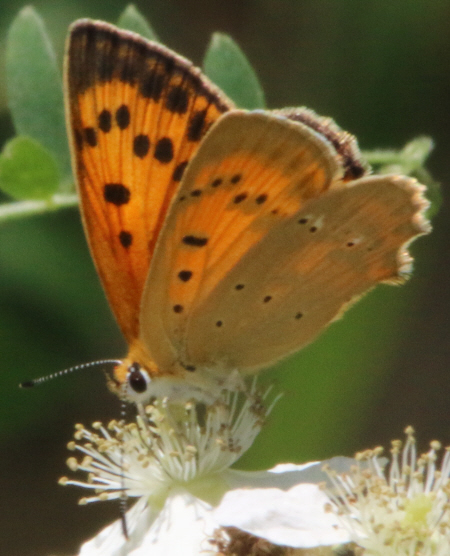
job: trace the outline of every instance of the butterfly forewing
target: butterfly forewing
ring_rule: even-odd
[[[114,313],[129,342],[138,336],[141,296],[155,245],[170,203],[180,183],[183,173],[209,127],[224,112],[233,105],[187,61],[161,46],[104,23],[81,20],[72,27],[67,48],[65,71],[68,127],[70,131],[75,173],[81,198],[83,218],[93,257]]]
[[[234,111],[225,115],[212,127],[188,168],[179,191],[169,211],[151,266],[143,297],[141,317],[141,338],[160,367],[167,368],[174,353],[182,363],[200,362],[197,353],[197,342],[202,343],[209,330],[200,330],[197,325],[198,319],[210,319],[215,331],[222,327],[222,318],[211,310],[216,302],[216,292],[254,248],[288,220],[312,199],[321,196],[333,184],[338,184],[341,171],[333,155],[333,151],[316,133],[302,125],[269,114]],[[223,301],[232,303],[240,283],[236,282]],[[191,338],[194,328],[199,334],[198,338]],[[275,262],[266,260],[264,264]]]

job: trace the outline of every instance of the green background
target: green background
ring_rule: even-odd
[[[270,108],[305,105],[324,115],[330,115],[343,127],[356,135],[363,149],[399,147],[422,133],[433,137],[437,145],[428,165],[435,179],[443,184],[444,205],[434,221],[434,234],[419,240],[412,248],[416,261],[413,279],[401,288],[382,286],[365,298],[309,348],[264,375],[285,393],[251,451],[242,458],[241,467],[257,469],[288,461],[298,462],[352,452],[398,438],[408,423],[417,428],[420,450],[434,437],[450,445],[450,324],[450,248],[449,209],[445,202],[450,176],[450,0],[437,0],[243,0],[154,0],[135,4],[147,16],[163,42],[200,65],[212,32],[219,30],[233,35],[258,73]],[[106,391],[103,374],[98,369],[64,378],[32,391],[19,391],[17,385],[20,381],[54,372],[78,363],[124,355],[126,347],[111,316],[87,250],[77,210],[69,209],[0,226],[0,554],[10,556],[76,553],[78,545],[119,514],[115,504],[98,504],[81,508],[75,505],[82,492],[56,486],[57,477],[67,473],[64,463],[74,423],[119,416],[119,402]],[[35,2],[35,6],[43,17],[61,60],[68,23],[81,16],[116,21],[126,4],[116,1],[80,2]],[[0,0],[0,75],[4,75],[5,33],[22,4]],[[0,136],[3,142],[14,134],[7,107],[4,81],[0,76]]]

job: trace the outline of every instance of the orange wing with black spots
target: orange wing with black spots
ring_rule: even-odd
[[[409,260],[405,246],[413,237],[429,229],[421,213],[427,205],[421,195],[423,187],[406,177],[377,176],[352,179],[333,144],[310,126],[268,113],[250,113],[234,110],[218,120],[207,135],[187,170],[166,219],[150,270],[142,301],[140,339],[161,369],[214,369],[218,372],[238,369],[242,372],[252,372],[308,344],[356,298],[380,282],[394,280],[407,270]],[[353,163],[347,165],[353,174],[358,173],[357,166]]]
[[[141,297],[156,243],[170,203],[178,188],[184,172],[209,127],[233,105],[191,63],[159,45],[105,23],[81,20],[72,27],[68,41],[65,65],[65,76],[67,119],[74,166],[81,202],[83,220],[93,258],[115,316],[129,343],[138,336]]]

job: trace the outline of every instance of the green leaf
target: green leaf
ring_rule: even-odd
[[[407,161],[409,161],[411,168],[411,172],[420,167],[424,166],[426,161],[434,148],[434,142],[432,138],[427,136],[420,136],[415,138],[405,145],[405,146],[402,150],[402,157]]]
[[[35,139],[45,147],[55,156],[63,178],[66,183],[71,175],[70,157],[65,126],[62,84],[54,51],[42,20],[32,7],[26,7],[20,11],[9,29],[6,48],[6,75],[8,102],[16,130],[18,135],[26,135]]]
[[[440,184],[434,179],[425,166],[426,162],[434,147],[434,143],[431,137],[424,136],[420,136],[407,143],[401,150],[385,149],[379,149],[363,152],[363,156],[373,167],[374,173],[385,174],[403,174],[414,177],[427,187],[426,197],[430,202],[430,206],[425,215],[430,219],[436,215],[439,211],[443,201]]]
[[[397,173],[408,175],[413,175],[420,169],[425,167],[426,162],[434,147],[434,142],[430,137],[424,136],[420,136],[407,143],[401,150],[385,149],[378,149],[370,151],[365,151],[363,154],[365,158],[370,164],[374,166],[377,172],[382,174]]]
[[[0,156],[0,188],[8,194],[17,199],[27,199],[32,200],[48,199],[57,191],[59,182],[59,171],[56,161],[50,152],[34,139],[24,136],[18,136],[7,142]]]
[[[159,41],[158,37],[147,20],[138,10],[133,4],[129,4],[122,13],[119,18],[117,25],[122,28],[136,33],[150,40],[158,42]]]
[[[265,107],[264,93],[256,75],[256,74],[245,55],[232,38],[225,34],[219,33],[214,33],[212,37],[206,53],[203,66],[206,75],[228,95],[239,107],[249,109],[257,109]]]

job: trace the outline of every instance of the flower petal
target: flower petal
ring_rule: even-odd
[[[196,556],[200,555],[205,556],[216,554],[207,540],[213,537],[214,531],[220,526],[213,518],[212,507],[184,491],[169,496],[163,509],[144,538],[140,548],[130,553],[130,556],[167,556],[171,555]]]
[[[348,533],[341,527],[335,515],[325,509],[330,500],[317,485],[309,484],[300,484],[286,491],[275,488],[255,489],[239,489],[228,492],[214,512],[214,516],[221,526],[233,526],[268,540],[274,544],[283,545],[298,548],[310,548],[318,546],[349,542],[350,538]]]
[[[279,464],[267,471],[243,471],[231,469],[223,472],[223,476],[231,488],[275,488],[283,490],[287,490],[299,484],[306,483],[310,483],[317,484],[322,482],[332,485],[327,474],[322,469],[326,463],[335,470],[341,473],[349,472],[351,467],[356,461],[352,458],[342,457],[338,456],[326,461],[309,462],[301,465],[289,464]]]
[[[213,537],[214,531],[219,528],[219,524],[214,520],[211,506],[195,498],[184,490],[168,497],[162,511],[153,519],[154,514],[147,504],[145,499],[141,498],[132,509],[127,512],[126,517],[130,537],[128,541],[124,537],[121,520],[117,520],[111,525],[102,530],[97,536],[84,544],[79,552],[79,556],[164,556],[179,554],[186,556],[207,556],[216,554],[207,540]]]
[[[126,521],[130,540],[126,540],[123,531],[123,526],[121,518],[102,530],[95,537],[83,544],[79,552],[79,556],[123,556],[130,553],[133,549],[141,544],[146,531],[150,529],[154,514],[147,504],[145,498],[141,498],[126,514]]]

